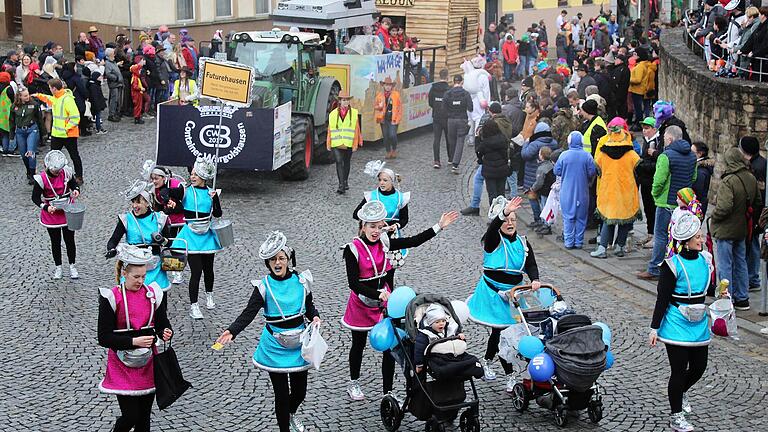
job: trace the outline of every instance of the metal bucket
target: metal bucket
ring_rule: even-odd
[[[86,207],[84,204],[78,202],[74,202],[67,205],[63,208],[65,215],[68,229],[74,231],[82,229]]]
[[[231,220],[217,219],[211,224],[211,228],[216,235],[218,239],[220,244],[223,248],[228,247],[234,244],[234,234]]]

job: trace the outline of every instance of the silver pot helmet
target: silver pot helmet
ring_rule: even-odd
[[[212,180],[216,173],[216,167],[214,163],[208,160],[198,156],[194,164],[193,169],[197,176],[204,180]]]
[[[150,263],[153,259],[152,251],[148,248],[140,248],[136,246],[123,243],[119,243],[116,248],[117,252],[117,259],[127,265],[145,265]]]
[[[509,202],[505,197],[500,195],[494,198],[489,208],[488,215],[488,219],[493,219],[499,216],[508,203]]]
[[[395,172],[391,169],[385,168],[386,162],[379,160],[374,160],[367,162],[364,169],[364,173],[374,178],[378,178],[379,174],[383,173],[390,177],[392,182],[395,187],[397,186],[397,177]]]
[[[144,180],[136,179],[130,187],[126,190],[122,194],[125,199],[130,202],[136,197],[141,196],[149,203],[151,203],[151,195],[149,191],[151,184]]]
[[[266,239],[259,248],[258,255],[260,259],[268,260],[276,256],[281,251],[285,253],[291,262],[294,268],[296,264],[295,259],[295,252],[291,247],[287,246],[287,237],[280,231],[273,231],[266,236]]]
[[[671,230],[671,235],[673,239],[681,243],[690,239],[698,233],[701,227],[701,221],[696,215],[688,211],[684,211],[676,220]]]
[[[151,175],[156,175],[167,178],[169,174],[163,168],[156,165],[155,161],[151,160],[146,160],[142,167],[142,178],[147,181],[151,181]]]
[[[67,158],[65,154],[59,150],[50,150],[46,155],[44,159],[44,163],[47,169],[56,170],[60,170],[67,166],[68,162]]]
[[[364,223],[371,222],[377,222],[385,220],[387,216],[387,212],[385,207],[382,202],[377,200],[366,202],[357,213],[358,218]]]

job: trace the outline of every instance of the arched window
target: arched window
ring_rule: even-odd
[[[466,50],[467,46],[468,21],[468,20],[465,16],[462,20],[460,36],[459,50],[462,51]]]

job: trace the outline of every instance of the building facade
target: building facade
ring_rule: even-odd
[[[5,0],[0,3],[0,39],[15,39],[40,45],[52,40],[70,49],[73,43],[65,43],[70,38],[68,25],[71,16],[71,39],[75,41],[79,32],[87,32],[90,26],[96,26],[103,40],[112,42],[117,34],[127,34],[132,26],[135,39],[140,31],[148,28],[155,29],[160,25],[168,25],[172,32],[185,27],[196,41],[210,40],[216,29],[222,29],[226,33],[231,30],[239,31],[271,29],[269,15],[277,0],[23,0]]]

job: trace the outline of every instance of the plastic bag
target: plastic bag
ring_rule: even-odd
[[[319,324],[310,324],[304,332],[301,337],[302,344],[301,349],[301,354],[303,359],[308,362],[318,371],[328,349],[328,345],[322,336],[319,329]]]
[[[722,298],[712,303],[709,307],[709,314],[712,320],[711,329],[715,335],[726,337],[730,337],[734,339],[738,339],[738,329],[736,319],[736,314],[731,301],[730,298]]]
[[[525,324],[521,323],[517,323],[505,329],[500,333],[499,350],[499,357],[510,363],[517,361],[518,345],[521,338],[528,335],[528,331],[526,331]],[[534,326],[528,325],[531,335],[538,336],[540,329]]]

